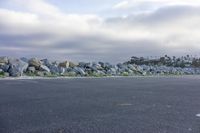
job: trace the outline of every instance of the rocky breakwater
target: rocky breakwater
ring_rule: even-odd
[[[33,58],[28,59],[24,57],[19,59],[15,58],[5,57],[0,57],[0,77],[8,77],[31,76],[50,77],[63,76],[72,77],[70,76],[77,77],[91,77],[114,76],[132,76],[141,75],[141,76],[150,75],[195,75],[200,74],[200,59],[192,58],[188,56],[179,58],[165,56],[161,57],[152,59],[140,57],[132,57],[129,61],[122,63],[115,64],[111,64],[107,62],[81,62],[77,63],[69,61],[68,60],[59,62],[57,61],[51,61],[47,59],[43,59]]]

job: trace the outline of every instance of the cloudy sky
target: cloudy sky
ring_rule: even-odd
[[[188,54],[200,56],[200,0],[115,0],[32,0],[0,0],[0,55],[13,56],[22,57],[20,56],[60,59],[64,59],[80,61],[90,61],[101,60],[115,62],[127,60],[133,55],[140,56],[158,56],[166,54],[178,56]]]

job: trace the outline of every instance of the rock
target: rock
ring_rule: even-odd
[[[41,59],[42,64],[47,67],[48,67],[47,71],[49,69],[51,73],[55,74],[59,74],[60,71],[58,66],[59,64],[59,63],[55,61],[56,62],[52,62],[47,59],[43,59],[42,61]]]
[[[55,74],[59,74],[60,72],[60,70],[58,66],[54,65],[51,65],[47,67],[49,68],[51,73]]]
[[[0,57],[0,63],[8,64],[8,57]]]
[[[28,63],[29,60],[25,57],[22,57],[19,59],[25,62]]]
[[[66,68],[61,67],[57,69],[59,69],[59,74],[63,74],[62,75],[65,73],[66,69]]]
[[[104,67],[108,69],[112,68],[113,67],[110,63],[106,62]]]
[[[88,65],[87,63],[83,62],[79,62],[78,66],[84,68]]]
[[[68,72],[74,71],[73,70],[73,68],[69,68],[71,67],[65,69],[66,74]]]
[[[126,65],[120,65],[122,66],[118,66],[118,70],[120,73],[127,72],[129,70]]]
[[[186,57],[185,56],[178,58],[175,57],[171,58],[167,56],[156,58],[148,57],[147,58],[141,57],[132,57],[131,61],[129,61],[122,63],[118,63],[117,65],[113,65],[109,63],[100,62],[96,63],[96,62],[89,63],[85,62],[81,62],[78,64],[71,62],[67,61],[63,62],[52,62],[47,59],[40,60],[36,58],[28,59],[24,57],[17,59],[6,57],[0,57],[0,72],[4,73],[9,72],[9,76],[18,76],[22,75],[24,71],[31,72],[26,74],[34,75],[37,71],[38,76],[43,76],[71,75],[92,76],[107,75],[111,75],[115,76],[120,75],[137,75],[135,74],[142,75],[161,75],[176,74],[180,75],[185,74],[191,75],[196,74],[200,74],[200,58]],[[27,70],[27,64],[30,65]],[[50,75],[54,73],[56,75]]]
[[[92,71],[97,72],[97,70],[98,70],[96,66],[93,66],[89,69]]]
[[[143,77],[144,76],[147,74],[144,70],[142,73]]]
[[[39,59],[35,58],[31,58],[28,63],[29,63],[29,66],[34,66],[37,70],[42,64],[42,63]]]
[[[28,69],[28,72],[34,73],[36,69],[34,68],[36,67],[28,67],[27,71]]]
[[[66,62],[59,63],[59,67],[68,68],[69,66],[69,62],[68,61],[64,61]]]
[[[117,71],[115,68],[110,68],[107,72],[107,74],[116,75]]]
[[[94,70],[92,71],[103,70],[102,66],[98,63],[93,63],[91,68]]]
[[[56,61],[52,62],[52,65],[58,66],[60,62]]]
[[[42,71],[50,72],[50,70],[47,66],[43,65],[40,65],[39,70]]]
[[[137,71],[142,73],[143,71],[143,67],[141,66],[137,66],[136,71],[137,69]]]
[[[28,63],[21,61],[23,60],[12,58],[11,59],[10,57],[9,62],[10,67],[8,71],[11,77],[12,76],[17,77],[18,76],[22,76],[23,72],[25,72],[26,71],[28,67]]]
[[[69,62],[69,67],[73,68],[77,66],[78,66],[78,64],[73,62]]]
[[[128,71],[129,74],[133,74],[133,72],[130,68]]]
[[[105,67],[105,63],[103,62],[102,62],[97,63],[100,64],[103,69]]]
[[[117,66],[117,67],[121,69],[125,66],[121,63],[118,63]]]
[[[81,68],[80,67],[76,67],[75,66],[74,71],[82,76],[86,75],[85,71]]]
[[[53,65],[49,65],[48,68],[52,74],[64,74],[65,72],[68,68],[58,67],[60,66],[55,65],[51,64]]]
[[[1,65],[0,63],[0,69],[1,69],[5,72],[7,72],[10,66],[7,64],[2,63]]]
[[[42,61],[41,59],[42,64],[48,67],[52,65],[52,62],[47,59],[43,59]]]
[[[106,75],[105,74],[103,71],[99,71],[99,69],[96,73],[102,76]]]
[[[135,69],[134,65],[130,64],[128,64],[127,67],[132,70],[136,70]]]

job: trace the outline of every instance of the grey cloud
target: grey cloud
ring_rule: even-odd
[[[140,56],[159,56],[165,54],[174,55],[178,55],[192,53],[198,53],[199,48],[196,42],[200,42],[198,37],[188,36],[190,29],[171,29],[171,31],[166,31],[172,23],[178,27],[179,23],[173,23],[172,21],[181,18],[187,19],[187,17],[196,16],[198,17],[200,13],[199,7],[189,6],[166,6],[159,9],[154,12],[146,14],[131,15],[126,18],[119,18],[121,17],[113,18],[103,19],[102,24],[92,25],[94,24],[87,24],[86,21],[79,23],[86,27],[81,27],[80,25],[76,25],[76,27],[70,27],[70,32],[67,27],[62,28],[63,23],[58,23],[54,22],[59,25],[52,29],[51,25],[45,25],[47,21],[38,20],[43,25],[35,26],[34,33],[30,30],[34,28],[23,29],[23,34],[16,34],[19,32],[8,32],[16,29],[12,29],[12,25],[8,25],[5,28],[5,24],[0,22],[0,55],[21,56],[59,59],[67,59],[79,61],[94,61],[99,60],[115,62],[119,62],[127,60],[133,55]],[[162,29],[161,23],[166,23],[164,31]],[[177,45],[175,46],[170,46],[171,41]],[[128,24],[127,28],[123,28],[123,24]],[[78,29],[82,29],[79,35]],[[58,20],[60,22],[62,17],[61,16]],[[144,32],[148,32],[147,36]],[[74,19],[78,21],[80,19]],[[17,25],[13,26],[17,28]],[[74,28],[75,32],[72,32]],[[182,32],[186,30],[186,33]],[[64,22],[69,22],[65,20]],[[136,36],[142,34],[138,37]],[[190,42],[190,44],[186,43]]]
[[[113,62],[117,62],[126,60],[133,55],[147,56],[160,53],[161,49],[158,44],[157,42],[153,42],[152,40],[147,40],[125,41],[121,41],[111,40],[105,37],[91,36],[92,37],[85,36],[87,37],[79,37],[77,36],[76,38],[67,40],[67,39],[63,42],[58,42],[54,44],[51,46],[38,47],[33,45],[26,45],[19,43],[21,42],[15,43],[18,41],[13,40],[12,45],[8,46],[9,45],[5,43],[10,43],[9,41],[9,37],[3,39],[5,39],[4,43],[1,43],[0,44],[1,47],[4,46],[3,44],[9,48],[15,47],[20,48],[22,48],[23,51],[10,50],[7,51],[13,54],[10,55],[19,56],[25,56],[29,57],[34,56],[45,58],[46,57],[54,58],[57,57],[61,59],[66,58],[73,60],[81,61],[90,61],[101,60]],[[66,52],[69,50],[73,50],[74,52],[75,53],[70,53]],[[67,51],[65,52],[59,53],[59,49],[60,50],[66,51],[65,50]],[[31,50],[31,53],[28,49],[28,51],[24,50],[23,49],[27,49],[27,48]],[[27,39],[26,43],[30,42]],[[20,39],[16,37],[17,40]],[[147,47],[149,48],[144,48]]]
[[[160,43],[153,40],[146,40],[124,41],[120,41],[106,40],[105,38],[97,39],[92,40],[92,38],[88,39],[79,38],[77,37],[72,43],[72,40],[61,43],[57,43],[53,45],[51,46],[53,47],[48,46],[40,47],[29,45],[30,46],[26,45],[20,47],[23,49],[28,48],[32,51],[30,53],[29,49],[28,51],[24,50],[24,51],[9,50],[6,52],[1,52],[2,55],[7,55],[8,51],[11,56],[25,56],[29,57],[33,56],[34,57],[58,59],[68,59],[78,61],[107,61],[114,62],[114,63],[128,60],[129,58],[130,57],[134,55],[139,56],[159,56],[165,54],[173,55],[177,55],[179,53],[176,51],[180,51],[180,55],[184,53],[185,54],[189,51],[186,49],[178,49],[180,50],[168,48],[165,46],[160,45]],[[108,46],[109,44],[109,47],[105,48],[99,48],[98,49],[99,45],[103,45]],[[68,53],[69,49],[74,50],[74,53]],[[65,51],[66,49],[66,52],[59,53],[59,49]],[[11,46],[16,48],[16,45]],[[2,46],[1,43],[0,46]],[[90,46],[93,45],[93,47]]]
[[[193,6],[179,5],[175,6],[176,5],[172,6],[165,6],[158,9],[150,13],[144,13],[129,15],[128,17],[124,18],[121,17],[109,18],[105,21],[108,23],[112,23],[113,24],[117,23],[138,24],[145,24],[149,25],[149,24],[153,25],[158,24],[164,22],[168,22],[174,20],[176,20],[182,17],[186,17],[185,18],[189,16],[189,17],[194,16],[199,16],[200,12],[200,7],[198,6]]]

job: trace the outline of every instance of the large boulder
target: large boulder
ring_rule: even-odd
[[[43,65],[42,64],[39,68],[40,71],[43,71],[50,72],[50,70],[47,66]]]
[[[66,72],[66,68],[60,67],[59,68],[59,74],[63,74],[62,75]]]
[[[82,76],[86,75],[85,71],[81,68],[80,67],[76,67],[75,66],[74,71]]]
[[[55,74],[59,74],[60,72],[60,70],[58,66],[54,65],[49,65],[51,66],[48,66],[50,70],[51,73]]]
[[[47,67],[48,67],[48,69],[45,70],[49,71],[47,70],[50,69],[48,70],[53,74],[59,74],[60,72],[61,71],[59,65],[58,67],[59,63],[57,61],[53,62],[52,62],[47,59],[43,59],[42,61],[41,59],[42,64]]]
[[[86,63],[84,62],[79,62],[78,65],[78,67],[80,67],[84,68],[86,65]]]
[[[42,61],[41,59],[42,64],[48,67],[52,65],[52,62],[47,59],[43,59]]]
[[[26,57],[22,57],[19,59],[27,63],[28,63],[29,59],[26,58]]]
[[[104,62],[98,62],[99,66],[100,64],[102,68],[103,66],[104,68],[105,64]]]
[[[22,76],[23,72],[25,72],[26,71],[28,67],[28,63],[21,61],[23,60],[12,58],[11,59],[10,57],[9,62],[10,67],[8,71],[10,76],[15,76],[13,77]]]
[[[7,64],[8,62],[8,57],[0,57],[0,64]]]
[[[78,66],[78,64],[70,61],[69,63],[69,67],[73,68],[77,66]]]
[[[64,74],[65,72],[68,68],[59,67],[57,64],[52,64],[48,66],[49,69],[52,74],[57,74],[55,75],[60,74]]]
[[[95,72],[99,75],[104,76],[105,74],[105,72],[97,70],[99,71]]]
[[[32,66],[38,69],[42,64],[42,63],[39,59],[35,58],[31,58],[28,63],[29,63],[29,66]]]
[[[106,62],[104,67],[107,69],[110,69],[114,66],[112,65],[108,62]]]
[[[116,75],[117,71],[115,68],[110,68],[107,72],[107,74]]]
[[[69,63],[70,62],[67,61],[59,63],[59,67],[68,68],[69,67]]]
[[[122,68],[125,66],[121,63],[119,63],[118,62],[117,67],[121,69]]]
[[[127,67],[132,70],[133,70],[137,69],[133,66],[135,65],[129,64],[128,63]]]
[[[0,69],[1,69],[5,72],[7,72],[10,66],[8,65],[10,64],[6,64],[2,63],[2,65],[0,62]]]
[[[98,63],[93,62],[92,65],[92,67],[91,67],[93,71],[102,70],[103,70],[102,66]]]

